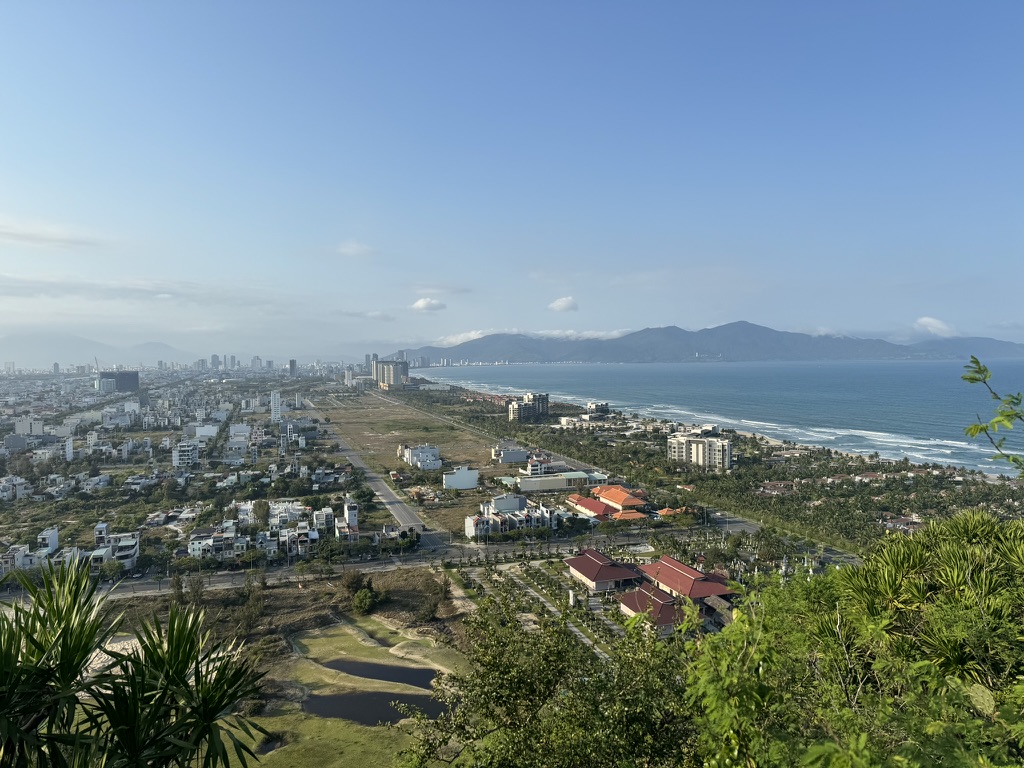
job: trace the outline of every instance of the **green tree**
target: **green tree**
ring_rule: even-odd
[[[674,766],[683,764],[694,740],[693,715],[683,695],[680,661],[681,643],[675,638],[660,641],[647,622],[639,618],[628,625],[625,638],[616,643],[608,659],[602,660],[578,639],[564,619],[538,615],[536,630],[525,629],[522,616],[530,608],[505,584],[483,601],[478,611],[466,619],[467,649],[471,672],[439,676],[435,696],[448,706],[446,712],[433,721],[412,710],[415,745],[407,756],[411,764],[420,766],[451,762],[509,768],[595,766]]]
[[[1005,446],[1006,436],[996,436],[1001,429],[1012,430],[1015,424],[1024,422],[1024,396],[1021,392],[1000,395],[991,385],[991,371],[975,357],[971,356],[969,364],[965,366],[966,373],[961,377],[969,383],[979,384],[985,387],[993,400],[997,402],[994,416],[986,422],[978,415],[978,421],[965,429],[966,434],[972,438],[982,434],[989,440],[996,452],[996,458],[1010,463],[1020,474],[1024,476],[1024,456],[1007,451]]]
[[[116,559],[112,559],[104,562],[100,567],[100,575],[103,580],[112,582],[120,579],[124,572],[124,566],[122,562]]]
[[[171,585],[172,603],[176,605],[181,606],[186,603],[184,584],[184,580],[180,572],[176,571],[172,574],[171,581]]]
[[[266,528],[269,522],[270,506],[268,501],[264,499],[257,499],[253,504],[253,514],[258,524],[262,528]]]
[[[371,612],[376,604],[377,600],[377,595],[372,589],[364,588],[356,592],[352,598],[352,610],[358,614],[366,614]]]
[[[203,577],[199,572],[189,574],[186,580],[187,596],[188,603],[193,606],[201,605],[203,601],[205,591],[205,587]]]
[[[237,646],[215,642],[203,628],[203,613],[173,607],[165,625],[156,616],[142,624],[127,651],[109,649],[105,661],[86,670],[120,628],[120,618],[112,619],[87,569],[64,565],[43,568],[42,585],[23,582],[31,600],[10,604],[0,615],[0,673],[4,682],[4,695],[0,697],[0,764],[9,765],[65,766],[69,765],[150,766],[227,766],[234,756],[242,766],[253,753],[239,735],[253,736],[254,724],[230,713],[235,702],[258,693],[260,675],[238,653]]]

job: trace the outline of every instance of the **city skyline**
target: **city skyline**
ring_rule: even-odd
[[[1009,96],[1023,84],[1014,39],[1024,11],[1014,4],[844,7],[650,4],[642,9],[584,4],[489,6],[450,2],[388,4],[75,6],[6,8],[0,63],[7,76],[0,165],[0,334],[71,333],[119,346],[159,341],[208,357],[211,352],[307,357],[449,343],[498,332],[600,337],[669,324],[692,330],[743,320],[782,330],[908,341],[961,334],[1024,342],[1024,323],[999,293],[1000,280],[1020,262],[1023,107]]]

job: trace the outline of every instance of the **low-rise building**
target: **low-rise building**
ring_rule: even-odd
[[[455,468],[451,471],[442,473],[443,489],[467,490],[474,489],[478,486],[479,480],[479,471],[464,466]]]
[[[672,634],[675,628],[685,620],[685,611],[678,606],[674,597],[648,582],[644,582],[636,589],[619,595],[617,599],[622,613],[629,617],[639,614],[646,614],[653,624],[658,635],[664,637]]]
[[[592,592],[600,592],[615,591],[638,585],[642,582],[642,573],[634,566],[617,562],[595,549],[584,549],[578,556],[565,559],[571,577],[584,584]]]
[[[424,444],[418,446],[412,447],[405,445],[399,447],[398,452],[398,457],[408,464],[422,470],[436,470],[441,469],[442,465],[438,448],[432,445]]]
[[[530,457],[530,452],[525,449],[513,446],[503,446],[499,445],[492,448],[491,455],[493,460],[500,464],[519,463],[526,462]]]

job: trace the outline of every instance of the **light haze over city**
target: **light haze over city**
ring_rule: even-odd
[[[1013,300],[1024,240],[1024,114],[1020,38],[1024,9],[1019,3],[716,3],[227,2],[221,3],[7,4],[0,14],[0,336],[37,332],[72,333],[119,346],[157,340],[200,354],[338,355],[465,340],[492,331],[609,335],[673,324],[692,331],[743,319],[780,330],[874,337],[904,342],[937,336],[986,336],[1024,343],[1024,321]]]

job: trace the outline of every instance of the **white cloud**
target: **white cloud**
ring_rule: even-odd
[[[348,258],[366,258],[378,254],[377,250],[370,246],[355,240],[349,240],[342,243],[337,249],[337,253],[342,256]]]
[[[442,337],[435,342],[435,346],[453,346],[489,335],[497,331],[485,330],[472,330],[464,332],[453,334]]]
[[[548,309],[558,312],[574,311],[578,311],[579,307],[575,299],[571,296],[568,296],[559,298],[548,305]]]
[[[442,302],[433,298],[425,297],[418,300],[411,305],[412,310],[424,312],[432,312],[446,309],[446,305]]]
[[[602,340],[618,338],[633,332],[629,329],[606,331],[543,330],[539,331],[532,331],[515,328],[474,330],[447,335],[437,340],[434,345],[441,346],[451,346],[495,334],[502,334],[523,335],[538,338],[544,338],[566,340],[582,340],[597,339]]]
[[[621,330],[603,331],[585,331],[563,330],[545,330],[529,332],[524,332],[528,335],[541,338],[551,338],[569,340],[588,340],[593,339],[604,340],[618,338],[633,332],[628,329],[619,329]]]
[[[952,337],[958,335],[955,329],[941,320],[933,317],[924,316],[917,319],[914,324],[914,329],[920,331],[944,338]]]
[[[18,221],[8,217],[0,216],[0,242],[10,244],[43,247],[71,248],[96,246],[101,244],[101,240],[93,236],[69,230],[62,226],[40,222]]]

